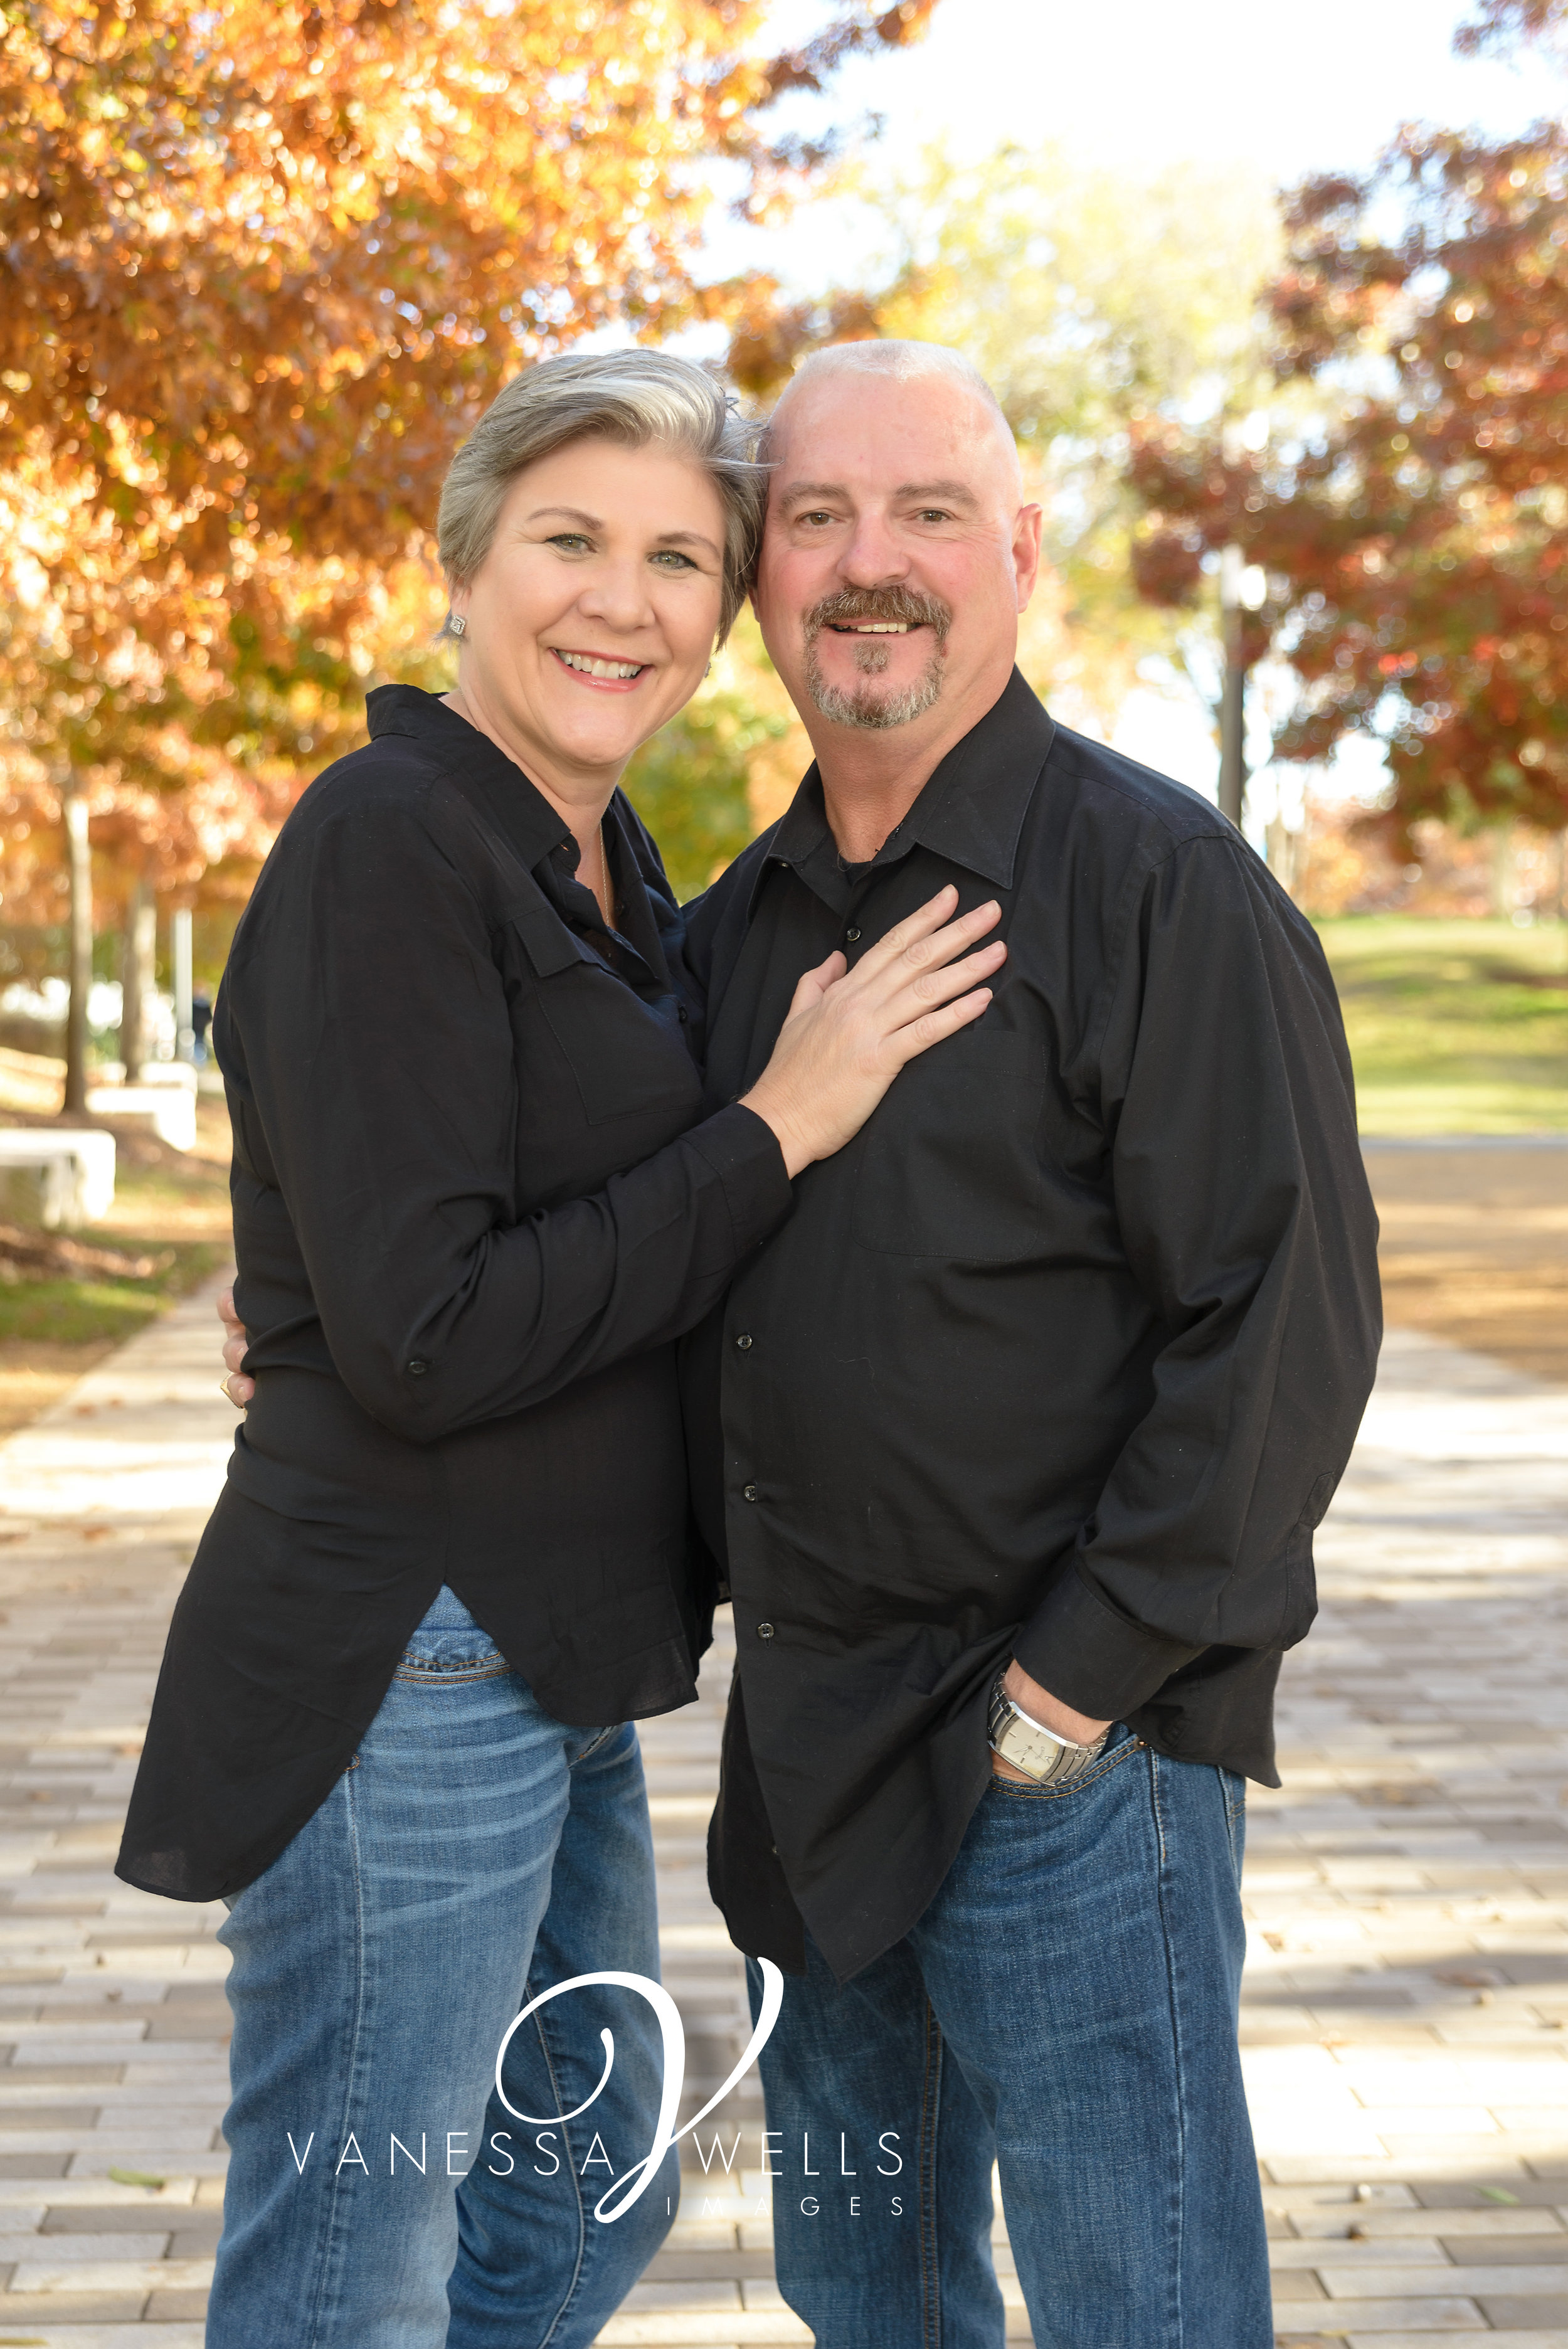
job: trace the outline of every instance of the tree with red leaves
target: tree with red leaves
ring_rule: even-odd
[[[1173,604],[1193,595],[1207,558],[1232,543],[1268,574],[1269,597],[1252,626],[1251,657],[1272,642],[1289,657],[1303,691],[1276,746],[1284,757],[1319,758],[1352,729],[1385,740],[1401,826],[1423,815],[1560,826],[1568,821],[1568,135],[1553,121],[1497,145],[1448,131],[1408,129],[1367,181],[1323,178],[1298,190],[1288,209],[1289,262],[1270,295],[1281,383],[1312,386],[1325,405],[1317,428],[1291,425],[1253,452],[1215,433],[1147,432],[1133,454],[1132,478],[1149,513],[1138,551],[1140,585],[1153,600]],[[1563,0],[1492,0],[1460,46],[1560,35],[1568,16]],[[1392,198],[1402,198],[1406,230],[1397,244],[1374,233]]]

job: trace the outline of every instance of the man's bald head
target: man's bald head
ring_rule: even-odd
[[[1024,504],[1016,447],[995,398],[978,372],[960,354],[931,343],[874,340],[825,348],[802,364],[774,412],[763,450],[772,478],[753,598],[768,648],[809,730],[830,797],[849,770],[882,757],[898,771],[900,788],[981,717],[1006,688],[1016,655],[1018,614],[1029,597],[1038,560],[1039,508]],[[867,750],[873,738],[887,743],[884,754]]]
[[[787,441],[790,409],[835,380],[856,376],[904,385],[929,382],[972,407],[975,430],[994,443],[1016,501],[1022,494],[1022,479],[1015,440],[993,390],[977,367],[958,351],[938,344],[892,338],[863,340],[820,348],[804,358],[778,400],[765,431],[759,454],[765,461],[780,464]]]

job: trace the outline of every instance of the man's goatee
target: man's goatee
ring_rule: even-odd
[[[805,616],[804,627],[806,648],[804,684],[820,711],[832,722],[867,730],[887,730],[909,723],[934,706],[942,692],[946,637],[952,623],[952,609],[939,598],[898,586],[878,589],[846,589],[822,600]],[[830,684],[823,674],[817,651],[822,629],[871,621],[899,622],[933,630],[933,648],[924,670],[913,683],[896,692],[878,693],[867,684],[847,690]],[[861,677],[869,679],[885,674],[892,655],[884,638],[869,637],[856,645],[854,658]]]

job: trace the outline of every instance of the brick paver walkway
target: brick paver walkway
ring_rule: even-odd
[[[1247,1890],[1254,1929],[1245,2022],[1250,2073],[1277,2258],[1281,2343],[1357,2348],[1568,2349],[1568,1393],[1421,1338],[1393,1336],[1357,1460],[1322,1538],[1325,1618],[1284,1680],[1282,1794],[1253,1799]],[[222,2197],[224,2008],[215,1912],[161,1902],[119,1885],[108,1870],[168,1613],[227,1454],[232,1416],[219,1396],[210,1298],[199,1299],[132,1343],[0,1452],[0,1609],[5,1609],[0,1739],[0,2349],[196,2349]],[[715,2349],[807,2341],[772,2285],[754,2080],[724,2109],[746,2135],[729,2177],[692,2172],[676,2235],[603,2340],[615,2349]],[[645,1733],[662,1878],[665,1971],[688,2031],[688,2111],[727,2073],[746,2027],[738,1964],[707,1899],[701,1859],[729,1650],[727,1637],[711,1658],[703,1702]],[[1013,2338],[1029,2339],[1000,2242]]]

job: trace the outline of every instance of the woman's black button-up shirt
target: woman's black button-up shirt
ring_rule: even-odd
[[[710,1599],[688,1573],[687,1501],[673,1348],[789,1209],[790,1190],[773,1133],[739,1105],[705,1118],[679,957],[680,921],[651,841],[619,795],[605,821],[618,927],[606,932],[563,821],[504,753],[433,696],[397,686],[370,695],[371,743],[317,779],[286,823],[238,929],[213,1027],[233,1128],[237,1296],[258,1389],[175,1616],[118,1870],[140,1887],[191,1899],[233,1893],[276,1858],[350,1762],[412,1631],[444,1582],[455,1589],[552,1713],[578,1725],[655,1714],[688,1701]]]

